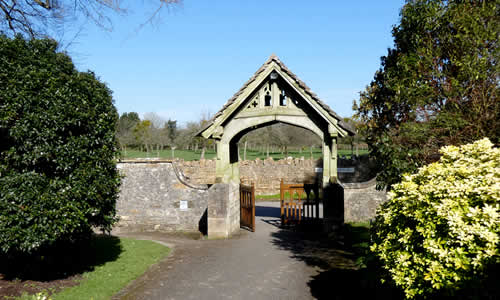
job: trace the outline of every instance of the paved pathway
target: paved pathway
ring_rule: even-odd
[[[117,299],[313,299],[309,283],[321,270],[321,265],[313,262],[312,257],[306,255],[306,248],[292,231],[280,229],[275,225],[279,224],[279,202],[258,202],[256,210],[256,233],[241,230],[240,236],[227,240],[191,240],[159,234],[142,235],[127,234],[126,236],[156,240],[165,243],[173,248],[172,254],[114,297]]]

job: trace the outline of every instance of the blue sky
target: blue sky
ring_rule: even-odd
[[[215,113],[270,56],[273,52],[325,102],[341,116],[352,116],[352,102],[372,79],[375,72],[380,67],[380,59],[394,43],[391,34],[392,25],[399,23],[399,11],[405,1],[295,1],[291,0],[257,1],[204,1],[184,0],[182,4],[163,11],[155,26],[146,26],[136,33],[136,29],[150,16],[155,0],[145,1],[129,1],[128,14],[123,17],[113,17],[114,31],[106,32],[89,25],[68,50],[80,70],[93,70],[112,90],[119,113],[134,111],[140,113],[155,112],[165,118],[176,119],[182,127],[188,121],[198,120],[202,113]]]

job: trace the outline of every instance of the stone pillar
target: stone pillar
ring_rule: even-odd
[[[208,238],[212,239],[223,238],[227,238],[238,231],[240,227],[239,174],[238,149],[236,144],[232,144],[222,139],[216,141],[217,148],[216,171],[216,183],[209,189],[207,215],[207,227]]]
[[[227,238],[238,231],[240,227],[240,216],[239,193],[239,184],[233,183],[216,183],[209,188],[208,198],[207,220],[208,226],[208,238],[212,239]]]
[[[216,140],[217,149],[216,170],[216,183],[227,183],[232,182],[239,183],[239,166],[237,149],[237,145],[224,142],[225,141]]]

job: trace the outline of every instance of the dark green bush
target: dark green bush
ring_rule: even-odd
[[[108,231],[116,220],[115,207],[120,180],[116,167],[117,148],[114,133],[117,117],[110,90],[91,72],[80,72],[76,70],[69,56],[56,51],[57,43],[49,39],[25,41],[21,36],[12,39],[0,35],[0,252],[5,255],[28,254],[61,242],[75,241],[89,236],[93,226]]]

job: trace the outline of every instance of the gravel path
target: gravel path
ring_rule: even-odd
[[[256,233],[242,230],[238,236],[228,240],[194,240],[162,234],[120,234],[124,236],[154,240],[164,243],[173,249],[171,255],[163,261],[153,267],[140,278],[136,280],[114,297],[118,299],[313,299],[309,282],[322,270],[320,265],[309,262],[307,254],[301,255],[304,246],[293,231],[279,229],[279,202],[258,202],[256,209]]]

